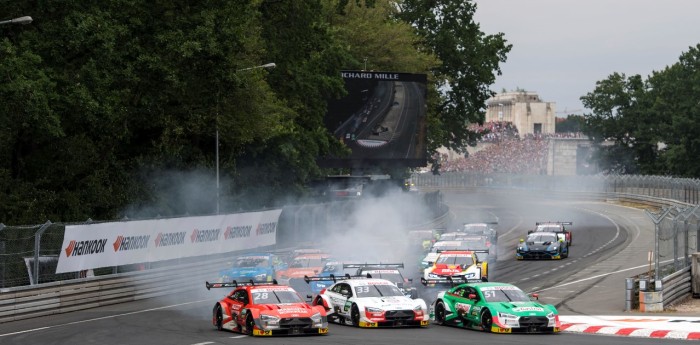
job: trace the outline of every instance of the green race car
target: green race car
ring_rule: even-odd
[[[537,295],[530,296],[515,286],[507,283],[485,282],[476,282],[453,279],[450,284],[465,282],[451,287],[449,290],[438,293],[436,301],[431,305],[430,314],[435,324],[450,325],[496,333],[552,333],[559,332],[561,326],[556,308],[549,304],[542,304],[536,300]],[[439,283],[423,279],[423,284]]]

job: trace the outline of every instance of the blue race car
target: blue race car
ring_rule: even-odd
[[[247,281],[252,280],[255,282],[272,282],[275,277],[276,271],[285,270],[287,266],[277,255],[270,253],[251,253],[235,257],[230,268],[219,271],[220,282],[230,282],[234,280],[241,281]]]
[[[550,259],[561,259],[569,257],[569,247],[563,236],[559,236],[557,233],[551,232],[533,232],[528,235],[526,239],[521,239],[516,250],[516,259],[520,260],[529,259],[539,259],[543,258]]]

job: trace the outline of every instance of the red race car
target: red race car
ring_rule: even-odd
[[[233,291],[217,303],[213,309],[213,324],[220,330],[228,330],[254,336],[291,335],[316,334],[328,334],[328,325],[326,311],[322,306],[311,306],[306,303],[295,290],[288,286],[277,285],[276,281],[264,284],[251,282],[241,283],[234,281],[229,283],[212,283],[206,282],[206,289],[234,287]]]

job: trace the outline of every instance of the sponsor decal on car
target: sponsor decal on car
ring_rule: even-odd
[[[469,312],[471,308],[471,304],[457,303],[455,305],[455,309],[456,308],[458,313],[460,313],[465,314]]]
[[[544,309],[540,307],[517,307],[512,309],[515,312],[522,312],[533,311],[537,311],[541,312],[545,310]]]

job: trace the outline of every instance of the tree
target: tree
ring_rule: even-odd
[[[700,87],[700,58],[699,45],[682,54],[679,61],[661,71],[655,71],[645,81],[638,75],[627,77],[623,74],[614,73],[604,80],[597,82],[595,90],[580,98],[584,105],[593,112],[587,115],[584,132],[600,143],[604,140],[614,141],[615,146],[603,148],[601,166],[611,172],[653,174],[693,177],[700,177],[700,164],[694,159],[700,152],[700,142],[697,137],[700,125],[697,120],[700,109],[695,96]]]
[[[468,144],[476,139],[476,133],[468,131],[467,126],[471,123],[483,123],[485,115],[485,101],[495,94],[488,88],[495,80],[495,76],[500,74],[500,63],[505,62],[507,53],[511,50],[512,45],[507,44],[503,34],[485,35],[480,29],[480,25],[472,20],[477,7],[474,2],[458,0],[437,0],[433,1],[413,0],[405,0],[396,3],[399,8],[398,17],[415,27],[422,39],[421,46],[435,55],[441,61],[441,65],[431,70],[433,86],[430,96],[429,123],[429,146],[431,153],[441,146],[460,152],[465,151]]]

